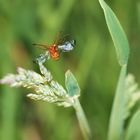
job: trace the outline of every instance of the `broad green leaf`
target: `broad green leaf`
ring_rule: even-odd
[[[119,63],[121,66],[127,64],[129,55],[129,46],[127,38],[119,22],[119,21],[112,10],[111,9],[104,1],[105,0],[99,0],[99,2],[101,6],[103,9],[107,25],[113,41],[114,43],[114,45],[116,49],[117,56]]]
[[[140,110],[136,112],[132,118],[132,120],[131,120],[129,125],[128,128],[127,132],[126,133],[126,139],[124,140],[140,140],[140,123],[139,125],[140,121]]]
[[[73,74],[72,74],[70,70],[68,70],[65,74],[65,84],[67,91],[69,95],[69,96],[73,97],[74,96],[79,96],[80,94],[80,88],[76,79]]]

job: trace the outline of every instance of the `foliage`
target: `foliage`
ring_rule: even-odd
[[[35,43],[43,43],[51,44],[55,39],[55,35],[62,30],[67,33],[70,33],[73,39],[76,39],[77,43],[75,50],[70,54],[66,54],[62,55],[60,60],[56,62],[50,60],[47,64],[47,68],[52,72],[55,79],[64,86],[64,72],[68,69],[72,70],[78,82],[81,89],[81,95],[80,100],[88,119],[95,140],[105,140],[107,136],[108,125],[111,107],[119,71],[119,67],[116,62],[116,59],[112,41],[108,32],[103,15],[102,10],[98,2],[90,0],[84,1],[72,0],[68,1],[62,0],[58,1],[54,0],[32,0],[28,1],[18,0],[12,2],[1,0],[0,3],[0,62],[1,66],[0,73],[0,77],[8,73],[14,72],[17,66],[38,70],[32,62],[33,58],[41,52],[30,44]],[[27,91],[22,88],[19,90],[5,86],[0,86],[0,137],[1,140],[34,139],[43,140],[47,139],[52,140],[56,139],[61,140],[69,140],[82,139],[76,119],[72,110],[68,108],[68,110],[44,103],[40,102],[35,103],[27,99],[23,93],[27,93]],[[138,83],[139,83],[139,54],[140,50],[139,46],[140,42],[139,38],[140,30],[139,31],[140,24],[139,20],[140,14],[140,4],[139,0],[134,1],[120,0],[116,0],[112,1],[106,1],[117,16],[128,38],[131,49],[131,55],[129,58],[128,73],[130,72],[134,74]],[[136,121],[131,120],[131,113],[128,106],[139,107],[138,104],[133,105],[128,103],[129,104],[123,111],[127,113],[122,115],[124,126],[128,126],[130,124],[130,129],[124,130],[127,134],[126,140],[132,138],[133,134],[136,134],[132,123]],[[124,61],[127,61],[128,53],[121,56],[124,57]],[[138,120],[137,113],[134,117],[134,120]],[[125,105],[129,99],[125,100]],[[138,131],[139,127],[136,128]],[[131,131],[133,128],[134,132]]]

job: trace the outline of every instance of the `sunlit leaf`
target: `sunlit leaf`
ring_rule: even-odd
[[[124,65],[127,64],[129,55],[129,46],[127,38],[123,30],[123,29],[120,24],[119,21],[112,10],[111,9],[104,1],[105,0],[99,0],[99,2],[101,6],[102,7],[104,12],[107,25],[113,41],[115,46],[118,60],[120,65]]]

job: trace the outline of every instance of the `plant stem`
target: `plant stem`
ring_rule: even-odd
[[[119,79],[117,87],[115,96],[112,109],[111,114],[109,126],[108,135],[108,140],[120,140],[124,139],[122,138],[123,134],[124,117],[125,105],[124,107],[125,103],[125,96],[124,92],[125,84],[124,86],[125,82],[125,79],[126,75],[127,65],[123,65],[125,66],[122,66]]]
[[[75,101],[73,107],[75,108],[77,117],[78,119],[81,130],[84,136],[85,140],[90,140],[91,138],[91,134],[88,122],[87,121],[86,117],[80,103],[78,99],[75,99]]]

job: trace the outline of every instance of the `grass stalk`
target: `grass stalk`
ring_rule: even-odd
[[[125,98],[124,91],[125,87],[124,89],[125,79],[126,75],[127,65],[123,65],[125,66],[122,66],[119,79],[118,82],[118,83],[115,96],[112,109],[111,114],[109,126],[108,136],[108,140],[122,140],[123,138],[123,133],[124,117],[123,119],[124,115],[124,111],[125,107],[124,109]]]
[[[91,140],[91,134],[89,125],[84,112],[80,103],[78,99],[79,98],[75,99],[75,102],[73,106],[74,106],[76,113],[79,123],[81,130],[85,139],[86,140]]]

